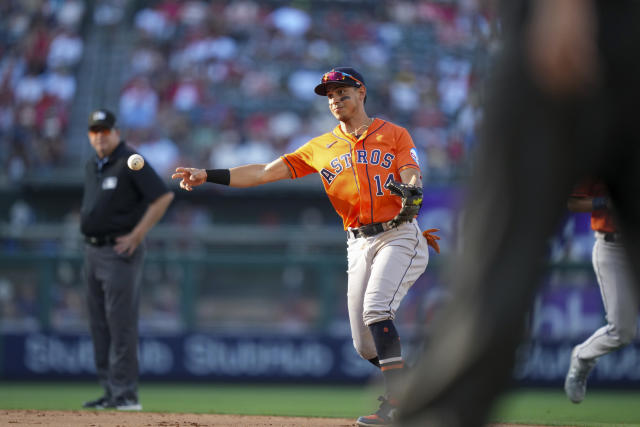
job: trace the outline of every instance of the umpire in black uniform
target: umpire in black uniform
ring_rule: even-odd
[[[85,408],[115,408],[121,410],[142,410],[138,397],[138,318],[141,274],[145,250],[143,240],[148,231],[161,219],[173,198],[173,194],[154,170],[147,163],[137,172],[128,168],[126,159],[135,152],[122,141],[115,126],[116,116],[103,108],[90,113],[88,139],[97,153],[86,163],[84,189],[81,213],[81,230],[85,238],[84,272],[87,285],[87,300],[97,373],[105,394],[98,399],[84,403]]]

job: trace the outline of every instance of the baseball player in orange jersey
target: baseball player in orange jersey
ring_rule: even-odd
[[[399,336],[393,322],[398,307],[409,289],[426,268],[428,261],[428,245],[439,251],[434,228],[421,233],[415,219],[422,202],[421,175],[415,147],[409,133],[403,128],[381,119],[367,117],[364,106],[367,94],[364,78],[354,68],[340,67],[325,73],[315,91],[318,95],[327,96],[330,110],[339,123],[333,130],[309,141],[293,153],[286,154],[268,164],[252,164],[229,169],[209,170],[179,167],[171,178],[180,180],[180,187],[188,191],[208,181],[235,187],[248,187],[289,178],[297,178],[319,172],[326,192],[338,215],[342,218],[347,235],[348,273],[348,308],[353,341],[358,354],[381,369],[385,384],[385,395],[380,397],[382,404],[374,415],[358,417],[358,426],[390,425],[397,404],[398,378],[404,367]]]
[[[595,233],[596,240],[593,248],[592,261],[597,280],[599,285],[606,314],[607,324],[596,331],[586,340],[574,348],[571,355],[569,368],[565,381],[565,392],[572,402],[579,403],[583,400],[586,392],[586,381],[598,358],[630,343],[636,335],[638,311],[636,292],[624,248],[621,242],[621,237],[613,220],[607,189],[600,181],[591,180],[583,183],[575,189],[568,202],[569,210],[576,212],[591,212],[591,226]]]

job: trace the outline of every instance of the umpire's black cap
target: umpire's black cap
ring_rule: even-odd
[[[337,83],[358,88],[366,85],[363,76],[353,68],[349,67],[336,67],[322,76],[321,83],[314,88],[315,93],[321,96],[326,96],[326,85],[330,83]]]
[[[106,109],[99,109],[92,112],[89,117],[88,125],[89,129],[96,128],[106,128],[111,129],[115,127],[116,120],[116,116],[110,111]]]

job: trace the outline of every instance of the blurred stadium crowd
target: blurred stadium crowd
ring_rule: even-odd
[[[408,127],[418,147],[426,179],[449,182],[463,174],[479,116],[479,81],[485,67],[492,33],[487,17],[475,5],[476,1],[295,1],[206,1],[48,0],[7,0],[0,5],[0,132],[4,147],[1,152],[0,181],[19,181],[27,172],[71,166],[72,151],[78,146],[67,138],[74,121],[84,128],[87,111],[71,114],[78,79],[84,78],[79,67],[84,52],[101,48],[86,45],[90,32],[99,27],[127,33],[127,53],[119,67],[121,86],[117,105],[108,105],[119,114],[119,123],[129,141],[164,175],[179,162],[224,168],[247,162],[267,162],[336,125],[323,100],[311,91],[323,73],[333,66],[350,65],[359,68],[368,81],[368,112]]]
[[[0,186],[21,183],[27,177],[43,174],[55,183],[57,170],[82,170],[78,152],[88,145],[83,98],[92,93],[94,102],[116,111],[122,133],[164,177],[179,163],[210,167],[228,167],[249,162],[267,162],[336,126],[324,100],[312,91],[322,74],[334,66],[355,66],[366,76],[368,91],[367,109],[370,115],[386,118],[408,128],[418,146],[426,182],[450,183],[463,176],[480,116],[479,103],[481,77],[486,67],[492,36],[488,18],[470,1],[278,1],[94,0],[4,0],[0,4]],[[51,326],[57,330],[83,330],[87,327],[79,262],[58,260],[47,270],[4,269],[0,277],[0,309],[3,330],[34,330],[42,326],[43,303]],[[218,277],[217,288],[230,284],[224,300],[211,289],[199,289],[193,310],[197,325],[216,325],[238,318],[250,323],[276,322],[281,330],[313,326],[323,314],[317,286],[306,287],[314,273],[289,266],[271,280],[282,285],[287,298],[266,305],[260,298],[253,304],[246,295],[260,295],[260,290],[244,288],[242,295],[234,296],[233,284],[239,280],[259,285],[266,272],[249,273],[245,279]],[[184,326],[178,297],[184,276],[180,265],[162,266],[152,263],[146,268],[141,321],[143,329],[177,330]],[[13,236],[47,220],[77,233],[78,217],[77,207],[40,212],[20,198],[8,208],[7,228]],[[57,254],[79,251],[79,243],[71,231],[60,241],[41,239],[33,247],[4,235],[1,249],[6,254],[30,247],[41,253]],[[169,212],[165,222],[178,225],[210,223],[209,214],[189,204]],[[105,41],[113,40],[116,33],[126,42],[117,44],[116,64],[92,76],[84,64],[96,55],[108,56]],[[118,82],[110,104],[94,96],[112,81]],[[342,293],[332,304],[335,319],[346,318]],[[47,289],[42,289],[42,271],[49,273]],[[94,86],[82,94],[80,88],[90,80]],[[97,30],[111,35],[101,39],[93,36]],[[419,291],[409,304],[419,305]]]
[[[3,174],[13,181],[20,180],[29,169],[63,164],[65,152],[65,132],[68,126],[70,107],[73,102],[76,88],[75,74],[83,53],[83,41],[81,30],[85,9],[84,2],[79,0],[61,1],[27,1],[9,0],[0,3],[0,139],[2,143],[0,158]]]
[[[75,170],[81,184],[83,155],[91,155],[86,136],[87,113],[103,105],[117,112],[124,135],[164,177],[178,164],[206,167],[228,167],[249,162],[267,162],[336,126],[325,100],[312,92],[321,75],[333,66],[350,65],[360,70],[368,81],[368,114],[387,119],[409,128],[419,151],[425,184],[455,184],[465,174],[480,118],[481,81],[497,43],[488,15],[471,0],[400,1],[386,0],[261,1],[129,0],[3,0],[0,6],[0,189],[8,192],[27,177],[42,175],[55,184],[58,170]],[[233,271],[233,275],[204,269],[191,283],[216,284],[193,290],[191,312],[197,326],[218,325],[236,319],[268,327],[268,321],[288,330],[316,325],[319,318],[346,319],[344,296],[324,294],[313,270],[283,264],[282,271]],[[86,319],[79,259],[71,257],[32,268],[4,263],[0,277],[0,330],[35,330],[43,325],[43,308],[51,327],[60,330],[85,330]],[[43,210],[15,196],[6,210],[5,234],[0,237],[0,255],[29,250],[45,256],[80,253],[78,200],[71,205],[48,202]],[[178,330],[184,326],[184,304],[185,264],[153,262],[146,267],[141,322],[142,329]],[[583,232],[588,226],[570,221],[552,247],[551,261],[587,260],[593,237]],[[327,222],[317,208],[299,206],[289,219],[263,205],[258,212],[250,212],[251,221],[258,225],[291,224],[322,231]],[[213,222],[210,208],[180,200],[163,221],[180,229],[204,229]],[[417,285],[406,302],[411,317],[426,310],[440,297],[424,298],[439,274],[430,267],[423,282]],[[313,251],[295,239],[280,248],[251,244],[226,250],[302,253]],[[26,231],[47,236],[47,226],[56,227],[55,238],[15,239]],[[116,63],[102,70],[85,66],[98,55]],[[342,255],[343,247],[332,241],[312,250]],[[221,243],[196,244],[195,253],[211,254]],[[262,285],[267,276],[280,289],[267,296]],[[248,220],[228,206],[234,224]],[[225,223],[223,206],[217,207],[215,223]],[[107,99],[96,96],[106,87],[115,89]],[[182,250],[180,236],[169,239]],[[343,289],[342,274],[333,289]],[[163,247],[152,241],[151,250]],[[109,47],[119,52],[109,57]],[[110,37],[94,37],[97,31]],[[234,284],[243,282],[240,292]]]

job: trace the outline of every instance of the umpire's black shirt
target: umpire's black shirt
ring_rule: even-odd
[[[135,152],[122,141],[110,155],[102,160],[95,155],[86,163],[85,172],[84,192],[81,211],[81,230],[84,235],[94,237],[117,236],[129,233],[136,225],[144,214],[149,204],[169,191],[165,183],[146,162],[142,169],[135,171],[128,168],[127,163],[128,157]]]

